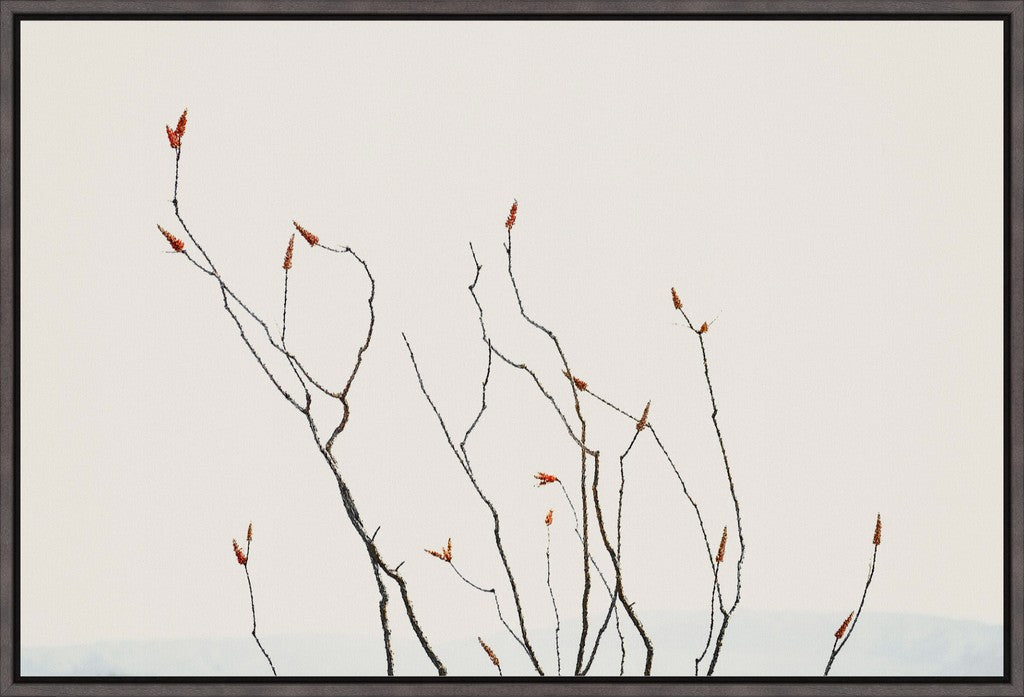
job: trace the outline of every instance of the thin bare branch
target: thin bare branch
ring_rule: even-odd
[[[538,674],[545,675],[528,637],[516,580],[505,551],[501,535],[499,515],[496,508],[480,487],[472,468],[466,447],[466,442],[479,421],[486,406],[486,392],[491,370],[491,352],[489,347],[487,368],[481,388],[481,407],[465,433],[460,445],[456,446],[449,430],[437,406],[426,387],[413,350],[404,332],[403,336],[421,390],[432,409],[451,449],[480,499],[491,513],[493,524],[493,537],[511,589],[519,621],[521,637],[521,644]],[[479,276],[479,265],[473,283],[470,287],[471,293]],[[486,332],[484,336],[486,343]]]
[[[852,634],[858,621],[865,602],[868,589],[873,578],[877,557],[879,543],[875,542],[868,576],[863,590],[861,599],[851,624],[845,632],[845,636],[837,636],[824,672],[824,676],[828,676],[835,659],[847,642]],[[876,540],[879,538],[876,532]]]
[[[245,557],[245,561],[242,565],[245,572],[250,596],[252,619],[252,628],[251,633],[253,637],[268,663],[274,675],[277,676],[276,669],[268,653],[258,637],[253,588],[248,566],[248,562],[251,558],[250,548],[251,546],[251,539],[247,539]]]
[[[381,597],[380,615],[386,653],[388,674],[393,675],[394,668],[390,626],[387,614],[388,595],[380,575],[381,570],[398,584],[410,623],[423,649],[441,676],[447,674],[446,668],[430,645],[415,615],[405,580],[398,572],[385,564],[375,544],[365,530],[350,490],[342,477],[332,451],[335,440],[347,424],[350,412],[347,397],[372,337],[374,319],[373,306],[375,283],[366,263],[348,248],[341,250],[323,247],[329,251],[340,253],[351,253],[362,265],[370,281],[370,320],[366,338],[357,355],[356,360],[343,390],[335,396],[342,402],[345,414],[326,445],[321,443],[316,425],[311,413],[311,396],[299,372],[323,391],[327,392],[309,374],[296,357],[283,346],[284,334],[282,330],[282,343],[276,342],[266,322],[253,311],[227,286],[213,261],[189,229],[180,213],[178,194],[181,148],[176,148],[174,195],[172,202],[176,218],[182,228],[208,264],[208,269],[186,253],[188,260],[200,270],[216,279],[220,287],[225,309],[234,321],[246,346],[283,397],[305,416],[315,442],[335,476],[346,512],[353,527],[364,541]],[[288,393],[270,370],[246,333],[240,319],[229,303],[229,297],[261,326],[270,345],[285,356],[306,392],[305,408]]]
[[[583,551],[582,560],[584,580],[581,602],[581,632],[574,674],[579,675],[582,669],[586,641],[589,628],[589,598],[591,587],[591,580],[589,568],[589,545],[587,481],[587,455],[596,456],[586,445],[587,425],[582,412],[577,387],[570,381],[576,415],[580,425],[580,436],[577,440],[581,451],[580,482]],[[507,240],[505,248],[507,257],[507,272],[514,291],[521,315],[530,325],[547,335],[554,345],[566,373],[571,375],[572,371],[558,337],[549,329],[532,318],[526,311],[513,269],[511,228],[515,223],[516,202],[506,224]],[[531,372],[537,385],[558,409],[553,399],[544,389],[536,375]],[[573,433],[563,414],[562,418],[571,435]]]
[[[625,594],[623,589],[622,570],[618,555],[612,544],[605,525],[602,510],[599,505],[598,487],[600,471],[600,457],[599,452],[595,457],[592,495],[595,503],[595,511],[600,533],[606,549],[614,564],[616,577],[616,592],[621,601],[626,612],[640,636],[645,646],[646,652],[644,675],[648,677],[651,673],[654,651],[653,644],[643,625]],[[620,457],[620,465],[635,443],[641,431],[637,430],[634,434],[628,447]]]

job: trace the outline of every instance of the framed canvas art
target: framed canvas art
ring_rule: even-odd
[[[2,694],[575,694],[888,693],[1021,694],[1021,560],[1022,2],[289,3],[37,2],[3,2],[3,482]]]

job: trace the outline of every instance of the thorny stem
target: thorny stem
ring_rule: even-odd
[[[681,306],[678,310],[685,320],[689,328],[698,338],[702,356],[705,376],[712,408],[711,417],[719,443],[730,491],[734,506],[740,550],[737,562],[736,579],[736,593],[735,598],[728,611],[721,607],[723,619],[716,642],[716,646],[709,665],[707,675],[712,675],[717,664],[728,623],[740,600],[741,588],[741,573],[745,552],[745,547],[739,503],[736,495],[734,483],[718,419],[718,409],[710,377],[706,350],[703,332],[695,327]]]
[[[580,491],[582,506],[582,563],[584,575],[584,583],[581,602],[581,632],[575,670],[576,675],[581,674],[586,641],[589,628],[589,598],[591,586],[589,563],[589,536],[587,486],[587,454],[594,454],[596,467],[596,455],[586,447],[586,437],[587,425],[582,413],[578,391],[574,382],[570,380],[570,387],[572,391],[575,411],[580,424],[580,436],[578,440],[581,454],[580,479]],[[552,331],[535,320],[526,312],[513,270],[512,261],[512,249],[511,226],[508,226],[506,247],[508,276],[513,287],[521,315],[528,323],[548,336],[556,348],[566,373],[572,374],[568,361],[558,338]],[[534,378],[540,388],[539,381],[534,374]]]
[[[493,534],[496,547],[505,570],[512,593],[518,617],[521,635],[520,644],[524,649],[538,674],[545,675],[528,638],[522,606],[515,577],[508,560],[501,537],[500,518],[496,508],[480,487],[473,471],[466,447],[466,443],[486,408],[486,391],[491,371],[492,359],[489,350],[487,367],[481,390],[481,407],[465,434],[459,446],[457,447],[439,410],[426,387],[412,348],[404,332],[403,337],[421,390],[434,413],[451,450],[459,462],[478,496],[491,513],[493,524]],[[475,279],[470,287],[471,293],[481,270],[478,265]]]
[[[832,650],[824,672],[824,676],[828,676],[833,663],[836,657],[849,639],[856,625],[865,602],[867,592],[873,577],[877,557],[878,545],[875,544],[871,564],[860,602],[852,622],[842,640],[837,639]]]
[[[620,485],[618,495],[618,500],[616,530],[616,550],[617,564],[621,567],[622,551],[622,514],[624,494],[624,485],[625,481],[624,472],[624,460],[629,451],[628,449],[620,458]],[[625,650],[623,644],[620,661],[620,676],[624,675],[625,665]],[[637,439],[634,435],[633,443]]]
[[[714,577],[711,595],[711,604],[709,628],[705,646],[700,656],[695,659],[695,676],[699,675],[699,667],[700,663],[705,657],[709,649],[713,633],[715,618],[715,597],[718,590],[718,575],[719,565],[716,561]]]
[[[718,585],[718,569],[713,555],[700,508],[689,492],[685,482],[678,468],[661,440],[653,423],[649,421],[645,430],[649,430],[660,450],[666,459],[682,488],[684,494],[695,512],[705,546],[713,577],[712,603],[714,599],[714,595],[717,590],[720,605],[724,614],[724,607],[722,603],[720,587]],[[595,392],[589,386],[585,393],[635,423],[638,418]],[[598,632],[599,640],[602,632]],[[698,661],[703,659],[703,656]]]
[[[589,671],[595,657],[602,635],[610,620],[611,614],[614,613],[616,630],[620,641],[620,646],[623,662],[625,654],[625,648],[624,637],[621,631],[618,609],[617,595],[611,587],[593,556],[592,553],[589,558],[605,588],[612,602],[610,606],[611,611],[606,614],[604,621],[596,635],[588,660],[581,674],[586,675]],[[558,483],[566,501],[569,506],[574,518],[574,531],[582,544],[582,538],[579,528],[579,519],[573,503],[564,484],[559,479]]]
[[[616,591],[623,604],[624,609],[640,635],[646,649],[646,655],[644,675],[649,676],[651,672],[654,651],[652,642],[633,608],[633,604],[628,601],[623,589],[621,565],[619,561],[619,556],[613,548],[605,525],[602,511],[599,505],[598,487],[600,468],[600,458],[599,454],[594,457],[594,476],[592,486],[592,491],[599,530],[606,549],[613,562],[616,576]],[[629,445],[620,458],[620,465],[635,443],[641,431],[637,430]]]
[[[284,269],[284,287],[282,307],[282,322],[281,341],[283,347],[285,344],[285,338],[287,314],[288,290],[289,269]]]
[[[245,344],[268,378],[286,400],[305,416],[315,443],[335,476],[346,512],[353,527],[364,543],[380,594],[380,615],[386,655],[388,675],[394,675],[394,662],[389,621],[387,613],[388,594],[381,577],[381,570],[398,585],[410,624],[422,648],[440,675],[446,675],[447,671],[443,663],[431,647],[415,615],[405,579],[398,572],[385,564],[373,539],[366,532],[351,492],[341,474],[333,452],[334,441],[347,425],[350,415],[348,393],[362,364],[363,357],[371,342],[374,324],[374,309],[375,281],[365,261],[348,248],[336,249],[320,245],[325,250],[341,254],[349,253],[361,264],[370,282],[371,287],[368,301],[370,316],[366,339],[358,351],[355,362],[343,389],[338,394],[328,391],[312,378],[295,355],[287,351],[283,344],[284,328],[282,328],[282,343],[278,344],[270,332],[268,325],[231,290],[220,275],[213,261],[188,228],[180,212],[178,197],[181,147],[176,149],[173,207],[180,226],[202,255],[209,267],[205,267],[185,252],[186,256],[193,265],[216,280],[219,285],[225,309],[234,321]],[[268,367],[260,354],[249,339],[239,318],[229,304],[229,297],[261,326],[271,346],[288,360],[305,393],[305,405],[300,405],[283,387]],[[339,399],[343,407],[343,417],[325,445],[321,442],[311,408],[311,397],[306,380],[329,396]]]
[[[268,662],[274,675],[277,676],[276,670],[270,657],[257,636],[257,627],[253,589],[251,579],[248,568],[248,562],[250,554],[251,541],[247,540],[246,549],[246,561],[243,565],[248,585],[250,597],[252,617],[253,621],[251,633],[261,651]]]
[[[555,636],[555,641],[557,664],[557,674],[561,676],[561,664],[559,638],[560,628],[560,621],[557,604],[551,582],[551,542],[550,525],[545,528],[547,533],[546,556],[546,579],[549,592],[556,621]]]

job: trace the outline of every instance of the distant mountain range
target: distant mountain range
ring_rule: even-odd
[[[1000,676],[1003,671],[1003,632],[1001,626],[923,616],[865,613],[832,669],[832,676]],[[269,676],[269,668],[252,639],[242,628],[237,638],[224,638],[148,641],[116,641],[61,647],[21,647],[21,674],[25,676]],[[740,608],[732,620],[716,673],[721,676],[821,676],[831,648],[837,618],[819,614],[748,611]],[[281,676],[371,676],[385,672],[380,635],[270,635],[261,637]],[[645,624],[655,644],[654,674],[693,676],[693,660],[705,643],[691,629],[708,619],[696,613],[667,613],[646,618]],[[453,675],[493,675],[493,668],[481,650],[474,632],[433,644]],[[401,675],[433,675],[414,638],[395,631],[396,671]],[[507,634],[491,641],[502,660],[506,675],[533,674],[519,649]],[[591,675],[618,675],[618,637],[612,632],[603,642]],[[544,666],[552,673],[555,661],[551,628],[530,627],[530,635]],[[627,675],[642,671],[643,654],[630,625],[624,618],[623,631],[629,645]],[[575,657],[572,632],[562,632],[562,665],[569,673]]]

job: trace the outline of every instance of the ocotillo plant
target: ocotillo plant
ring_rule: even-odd
[[[312,376],[299,357],[287,348],[286,333],[288,278],[294,264],[294,237],[290,238],[283,264],[282,332],[279,338],[272,334],[267,323],[233,290],[187,225],[182,215],[178,195],[180,168],[188,110],[181,116],[175,129],[167,128],[167,137],[175,155],[175,171],[172,204],[175,217],[185,235],[199,253],[198,259],[188,251],[185,243],[162,227],[157,226],[174,252],[183,255],[197,270],[214,280],[225,310],[237,328],[244,345],[281,396],[302,416],[308,427],[315,446],[335,478],[347,517],[365,547],[380,596],[379,609],[388,675],[394,675],[394,658],[388,609],[389,594],[382,576],[386,576],[397,584],[409,622],[423,650],[440,676],[447,673],[445,666],[430,644],[416,616],[407,583],[399,569],[386,563],[375,543],[376,530],[372,535],[365,527],[353,493],[341,472],[334,450],[335,444],[347,427],[351,414],[349,394],[372,340],[375,323],[375,300],[376,283],[368,264],[349,246],[332,246],[322,243],[317,236],[293,220],[293,227],[314,250],[354,259],[361,268],[369,284],[367,325],[364,339],[339,387],[327,387],[328,380]],[[340,403],[341,413],[339,420],[324,438],[312,412],[313,394]],[[286,360],[303,393],[302,397],[293,396],[283,385],[281,378],[272,371],[263,355],[267,350],[276,352]],[[255,321],[262,330],[260,340],[246,333],[240,313]],[[264,341],[265,349],[257,349],[257,341]]]
[[[835,659],[850,638],[859,618],[865,602],[868,589],[871,583],[874,574],[878,551],[881,541],[882,525],[880,513],[876,516],[876,522],[872,541],[873,549],[872,558],[867,578],[859,605],[855,613],[851,612],[835,633],[835,641],[823,674],[828,675]]]
[[[242,550],[237,540],[233,539],[232,544],[237,563],[241,565],[245,572],[249,592],[252,618],[252,625],[251,634],[268,663],[274,675],[277,675],[276,669],[268,653],[264,647],[257,634],[257,628],[255,604],[252,582],[249,570],[250,550],[253,537],[253,527],[250,521],[247,531],[246,538],[246,550]]]
[[[501,511],[478,479],[478,458],[471,458],[467,445],[486,413],[492,373],[497,369],[509,370],[537,390],[579,455],[579,489],[571,493],[558,474],[570,480],[574,474],[539,472],[534,476],[540,489],[556,483],[573,516],[573,531],[579,543],[579,573],[582,583],[577,607],[580,636],[571,638],[575,660],[567,659],[564,672],[577,676],[588,676],[608,627],[614,625],[619,641],[619,673],[624,675],[627,651],[623,628],[636,634],[643,646],[644,676],[652,673],[656,648],[627,589],[624,572],[623,516],[628,460],[642,438],[652,441],[674,477],[699,529],[707,559],[711,592],[711,614],[702,652],[693,659],[696,675],[707,658],[706,675],[713,676],[725,645],[726,631],[740,602],[746,546],[737,487],[726,447],[709,364],[707,337],[714,321],[694,325],[674,287],[671,291],[672,308],[681,315],[699,347],[711,423],[721,456],[721,468],[732,506],[715,554],[704,513],[654,425],[664,413],[643,396],[631,396],[629,409],[599,393],[575,371],[559,335],[529,312],[513,266],[513,233],[519,212],[518,200],[513,202],[504,223],[507,282],[514,293],[519,318],[532,331],[539,332],[557,357],[559,375],[525,364],[494,343],[477,289],[483,268],[471,243],[469,249],[474,267],[468,290],[476,309],[479,336],[488,360],[480,385],[479,406],[464,429],[452,430],[427,386],[432,382],[418,363],[410,338],[402,334],[415,379],[452,454],[492,524],[493,549],[504,572],[498,582],[477,583],[478,575],[469,565],[456,566],[451,537],[440,550],[426,549],[427,554],[448,565],[463,584],[492,597],[498,619],[539,675],[547,674],[529,632],[529,621],[519,590],[536,579],[519,577],[506,551]],[[182,238],[158,224],[159,231],[175,255],[180,255],[212,281],[243,345],[281,397],[298,412],[315,448],[335,478],[345,514],[365,549],[379,595],[378,605],[387,673],[394,676],[388,582],[397,584],[406,617],[421,648],[440,676],[448,673],[416,615],[402,563],[392,566],[385,561],[375,540],[379,527],[371,534],[362,520],[354,493],[343,475],[334,447],[353,416],[349,396],[375,335],[377,282],[368,263],[349,246],[325,244],[318,235],[292,220],[282,263],[281,330],[278,335],[233,289],[182,217],[178,191],[184,137],[188,120],[186,111],[166,134],[175,158],[173,210]],[[289,276],[300,269],[302,252],[295,247],[297,234],[308,244],[309,251],[354,261],[367,283],[367,317],[361,343],[341,376],[313,376],[300,356],[289,348],[287,333]],[[600,493],[602,454],[588,430],[589,408],[597,406],[624,418],[618,460],[618,491],[613,505]],[[565,605],[560,606],[551,573],[553,508],[545,505],[547,589],[554,617],[555,674],[563,674],[561,643]],[[825,669],[826,675],[858,622],[874,572],[881,532],[879,515],[873,541],[875,549],[860,605],[836,631],[833,649]],[[236,560],[246,569],[253,619],[252,635],[276,676],[276,670],[256,633],[255,603],[248,568],[250,525],[245,551],[234,541]],[[735,592],[724,598],[722,579],[732,524],[736,542],[730,548],[735,556]],[[314,399],[335,404],[341,411],[327,429],[313,416]],[[478,642],[501,676],[502,666],[495,651],[478,636]],[[288,368],[275,372],[266,357],[276,354]],[[593,570],[605,591],[594,588]],[[600,604],[592,611],[591,600]]]

